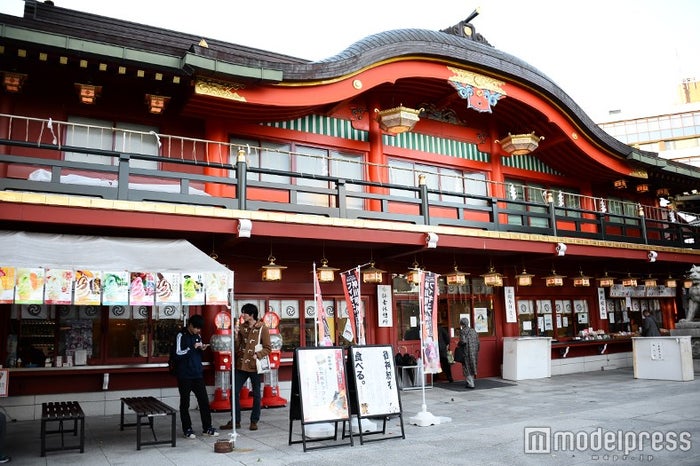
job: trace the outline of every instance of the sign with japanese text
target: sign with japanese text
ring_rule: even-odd
[[[400,413],[401,409],[396,378],[396,373],[394,365],[393,351],[391,346],[358,346],[349,348],[353,375],[355,383],[360,417],[378,416],[388,414]]]
[[[377,288],[378,316],[378,327],[393,327],[393,315],[392,294],[391,285],[378,285]]]

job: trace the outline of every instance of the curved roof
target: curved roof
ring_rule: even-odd
[[[310,96],[307,102],[285,105],[273,100],[253,102],[217,101],[209,96],[190,95],[184,109],[185,114],[210,114],[214,112],[248,121],[277,121],[330,111],[340,103],[356,98],[361,94],[371,95],[383,105],[389,105],[399,97],[405,105],[419,108],[424,102],[434,102],[455,109],[465,125],[493,128],[501,138],[509,132],[532,132],[547,136],[537,151],[537,157],[555,170],[607,183],[621,176],[647,171],[651,180],[660,185],[678,184],[680,189],[688,190],[696,188],[700,171],[686,165],[659,159],[656,154],[634,149],[612,137],[598,127],[569,96],[542,72],[525,62],[480,41],[446,32],[417,29],[392,30],[372,35],[357,42],[332,57],[316,61],[311,61],[216,40],[62,8],[33,0],[26,0],[24,18],[0,15],[0,21],[15,28],[2,27],[3,40],[37,41],[44,45],[68,49],[75,40],[72,52],[83,55],[108,53],[105,45],[119,47],[110,58],[115,61],[140,60],[140,66],[167,68],[189,81],[205,76],[265,89],[265,95],[287,89],[328,89],[334,101],[314,100],[319,93],[297,95]],[[429,66],[436,64],[464,69],[505,82],[516,91],[500,101],[492,113],[478,113],[466,109],[447,80],[431,73]],[[373,84],[360,90],[331,84],[352,78],[370,78]],[[404,63],[408,66],[396,73],[396,65]]]

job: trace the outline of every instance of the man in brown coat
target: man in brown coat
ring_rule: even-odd
[[[253,403],[250,420],[250,430],[257,430],[261,412],[261,392],[262,374],[258,374],[257,370],[256,359],[262,358],[270,354],[271,346],[269,330],[262,320],[259,320],[258,309],[254,304],[249,303],[242,306],[241,311],[242,322],[235,335],[235,390],[233,398],[235,402],[235,412],[236,428],[240,428],[241,419],[240,398],[241,389],[249,378],[252,383]],[[233,429],[230,420],[227,424],[220,426],[222,430]],[[256,349],[259,340],[261,348]]]

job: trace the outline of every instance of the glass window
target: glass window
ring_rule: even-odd
[[[389,160],[389,180],[390,184],[394,185],[416,187],[417,185],[416,179],[413,172],[413,165],[409,162],[397,160]],[[392,187],[390,190],[390,196],[397,196],[410,197],[414,198],[417,197],[417,193]]]
[[[305,146],[295,146],[296,154],[294,159],[295,165],[293,170],[303,174],[329,176],[328,156],[328,150]],[[331,206],[331,199],[328,194],[305,192],[297,192],[297,203],[301,204],[327,206]],[[330,188],[329,181],[317,179],[303,178],[297,178],[297,185],[302,186],[321,188]]]
[[[464,178],[465,186],[465,193],[483,196],[488,196],[488,186],[486,180],[486,173],[481,173],[474,172],[465,174]],[[479,205],[483,206],[487,205],[487,200],[483,199],[468,198],[467,198],[465,203],[472,205]]]
[[[158,140],[150,133],[158,130],[154,127],[120,122],[114,123],[109,121],[78,117],[69,117],[68,121],[73,124],[67,125],[65,137],[66,145],[80,147],[115,151],[125,153],[141,154],[157,156],[159,153]],[[64,152],[64,160],[109,165],[117,165],[119,160],[115,157],[111,157],[102,155],[71,152]],[[130,166],[134,168],[151,169],[157,169],[157,161],[137,159],[130,159]]]
[[[349,180],[365,180],[363,170],[362,159],[360,155],[336,151],[331,151],[330,156],[330,172],[332,176],[343,178]],[[353,209],[363,209],[365,201],[361,198],[355,198],[350,195],[347,201],[347,207]],[[350,183],[345,185],[348,193],[364,191],[362,185]]]
[[[70,117],[68,121],[75,124],[67,126],[64,139],[67,146],[81,147],[104,150],[111,150],[113,146],[113,138],[112,131],[106,129],[112,126],[111,122],[104,120],[100,120],[75,117]],[[64,152],[64,159],[68,161],[73,161],[109,165],[114,165],[113,157],[106,156],[95,154],[71,152]]]

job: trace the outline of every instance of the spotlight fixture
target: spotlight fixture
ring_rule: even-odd
[[[146,94],[145,99],[147,105],[150,113],[155,114],[161,114],[164,110],[166,105],[171,98],[167,96],[156,95],[152,94]]]
[[[94,104],[97,98],[101,95],[102,86],[96,86],[89,84],[75,83],[75,87],[78,91],[80,102],[84,104]]]
[[[16,93],[20,92],[23,85],[27,78],[27,75],[18,73],[10,72],[3,72],[3,86],[6,92],[12,93]]]

